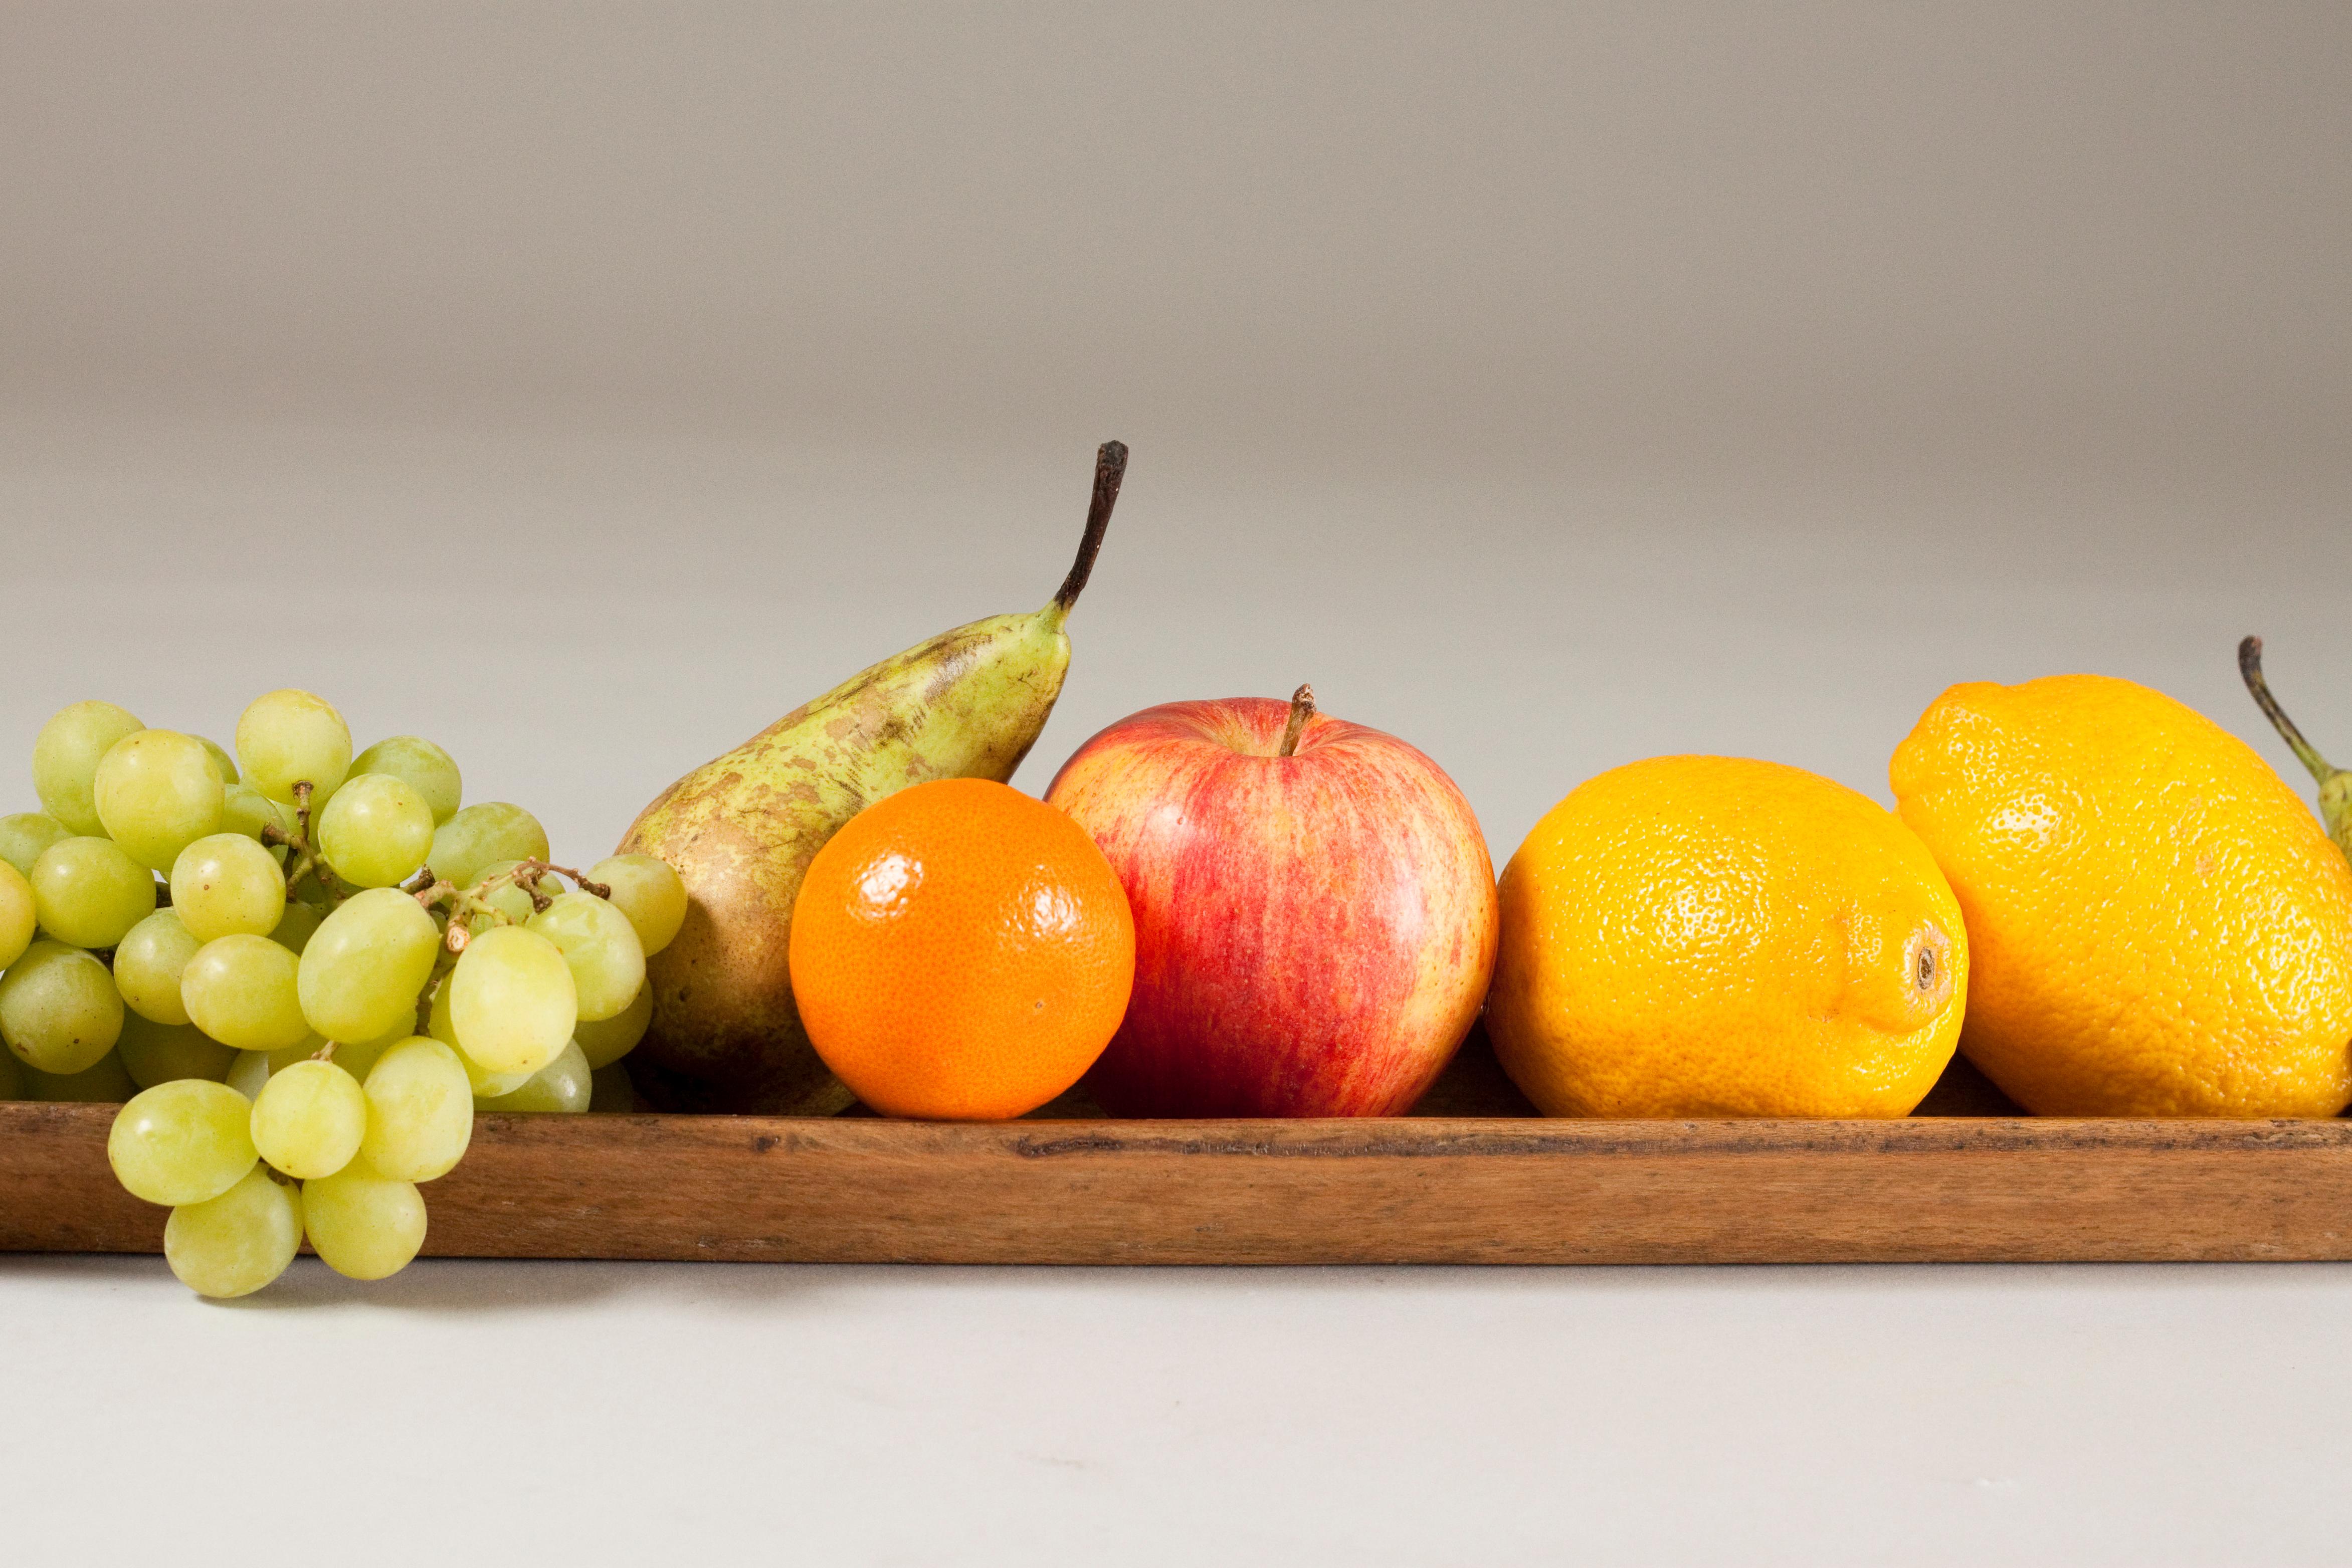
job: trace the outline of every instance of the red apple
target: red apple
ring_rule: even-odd
[[[1475,1022],[1495,963],[1498,928],[1496,879],[1474,812],[1447,775],[1417,749],[1386,733],[1316,713],[1307,687],[1289,704],[1262,698],[1170,703],[1139,712],[1094,736],[1061,768],[1046,796],[1088,830],[1120,878],[1134,914],[1137,955],[1133,993],[1123,1024],[1085,1081],[1114,1114],[1159,1117],[1399,1115],[1430,1086]]]

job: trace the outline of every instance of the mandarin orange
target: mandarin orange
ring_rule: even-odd
[[[1114,871],[1087,834],[1058,809],[992,780],[948,778],[899,790],[853,817],[811,860],[793,912],[788,958],[794,997],[811,1041],[826,1065],[866,1105],[887,1115],[948,1120],[1004,1120],[1032,1110],[1073,1086],[1105,1048],[1124,1016],[1133,981],[1135,940],[1129,903]]]

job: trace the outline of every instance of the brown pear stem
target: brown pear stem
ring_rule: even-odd
[[[1314,693],[1310,685],[1302,683],[1293,694],[1286,725],[1277,755],[1284,757],[1293,756],[1304,728],[1316,710]]]
[[[1087,584],[1103,541],[1120,488],[1129,455],[1125,443],[1111,439],[1098,448],[1092,496],[1085,531],[1075,562],[1052,602],[1065,612],[1073,606]]]
[[[2287,717],[2269,689],[2261,663],[2263,642],[2259,637],[2248,636],[2241,641],[2238,657],[2242,679],[2260,708],[2315,780],[2324,785],[2336,771],[2313,748],[2294,723]]]

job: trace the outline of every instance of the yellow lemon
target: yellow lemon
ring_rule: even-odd
[[[1948,1065],[1961,1025],[1969,959],[1959,909],[1927,848],[1890,813],[1850,789],[1799,769],[1759,761],[1681,755],[1622,766],[1581,784],[1537,824],[1500,879],[1501,943],[1486,1019],[1501,1063],[1546,1114],[1615,1117],[1712,1116],[1899,1117],[1910,1112]]]
[[[1894,754],[1890,773],[1901,816],[1932,849],[1962,902],[1977,965],[1962,1051],[2012,1099],[2037,1114],[2095,1116],[2335,1116],[2352,1094],[2352,869],[2287,784],[2244,742],[2175,700],[2125,679],[2080,675],[1955,686],[1937,698]]]

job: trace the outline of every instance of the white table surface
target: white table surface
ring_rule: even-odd
[[[2336,1267],[1139,1270],[425,1263],[374,1288],[345,1283],[311,1260],[247,1304],[198,1306],[153,1261],[43,1258],[0,1263],[9,1343],[1,1443],[15,1562],[250,1562],[251,1532],[343,1563],[2317,1563],[2341,1560],[2352,1273]]]

